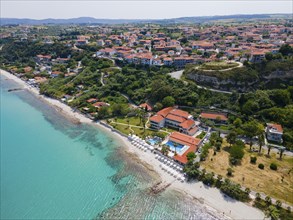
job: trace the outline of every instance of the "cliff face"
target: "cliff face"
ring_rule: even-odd
[[[232,90],[243,91],[241,92],[247,91],[248,87],[250,87],[254,85],[257,81],[258,80],[250,81],[238,81],[231,79],[222,79],[216,78],[218,77],[204,75],[196,73],[190,73],[192,74],[188,74],[187,77],[188,78],[195,81],[196,82],[200,85],[206,85],[216,89],[220,89],[230,91],[228,90]]]
[[[222,79],[215,76],[204,75],[203,73],[193,72],[195,73],[190,73],[186,75],[188,79],[190,79],[194,81],[200,85],[203,85],[218,89],[229,91],[234,90],[241,92],[245,92],[257,89],[261,85],[270,85],[276,81],[280,81],[283,83],[291,85],[293,80],[293,70],[289,70],[291,71],[275,71],[266,76],[257,77],[253,79],[245,80],[241,80],[230,78],[228,78]]]
[[[264,76],[263,78],[268,80],[277,79],[293,79],[293,70],[285,71],[276,70],[276,71],[271,72],[268,76]]]

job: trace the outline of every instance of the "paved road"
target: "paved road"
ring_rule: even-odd
[[[232,94],[232,92],[221,90],[213,89],[202,86],[196,85],[198,88],[208,90],[214,92],[222,93],[227,94]],[[173,78],[180,80],[184,70],[179,70],[181,71],[177,71],[169,73],[169,75]],[[183,80],[187,85],[188,82]]]
[[[184,70],[179,70],[181,71],[177,71],[169,73],[169,74],[172,78],[179,79],[180,80]]]

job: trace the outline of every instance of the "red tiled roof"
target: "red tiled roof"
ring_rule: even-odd
[[[279,124],[273,124],[269,123],[266,125],[270,128],[274,128],[276,131],[280,132],[283,132],[283,129],[281,125]]]
[[[171,114],[182,117],[187,118],[188,118],[189,114],[188,112],[177,109],[173,109],[170,113]]]
[[[202,118],[212,119],[214,120],[218,118],[223,121],[227,121],[228,119],[225,115],[221,114],[209,113],[201,113],[200,116]]]
[[[188,162],[187,158],[187,154],[190,152],[194,152],[198,149],[197,148],[196,146],[191,146],[183,153],[185,154],[180,155],[178,154],[173,157],[174,159],[184,164],[186,164]]]
[[[191,127],[195,124],[194,120],[190,119],[186,120],[179,125],[181,127],[184,129],[187,129]]]
[[[185,134],[177,132],[173,132],[170,136],[169,138],[170,140],[180,144],[182,144],[190,146],[197,146],[200,142],[201,140],[197,138],[195,138]]]
[[[150,116],[150,121],[156,122],[157,123],[162,122],[160,121],[165,120],[163,119],[165,118],[160,115],[155,115],[151,117]]]
[[[97,102],[93,104],[94,107],[98,107],[106,106],[110,105],[104,102]]]
[[[178,122],[182,123],[183,122],[187,119],[184,118],[176,115],[170,114],[168,114],[166,118],[167,119]]]
[[[158,112],[157,113],[158,115],[162,115],[160,116],[166,117],[173,108],[174,107],[168,107],[166,108],[165,108],[161,110]]]
[[[197,127],[195,127],[189,130],[188,131],[188,132],[193,133],[194,133],[200,128]]]
[[[95,98],[91,98],[87,100],[88,103],[92,103],[97,101],[99,100]]]
[[[141,104],[139,107],[146,108],[147,106],[147,110],[151,111],[152,109],[152,107],[146,103]]]

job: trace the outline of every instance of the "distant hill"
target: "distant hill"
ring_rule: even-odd
[[[35,19],[31,19],[23,18],[25,19],[11,18],[0,18],[0,25],[10,25],[27,24],[31,25],[52,24],[114,24],[137,23],[152,23],[165,24],[188,23],[197,23],[212,22],[220,20],[236,20],[238,21],[250,19],[258,19],[281,18],[290,18],[291,14],[253,14],[251,15],[238,15],[216,16],[206,16],[190,17],[186,17],[166,19],[100,19],[89,17],[84,17],[65,19],[53,19],[51,18],[39,20]]]

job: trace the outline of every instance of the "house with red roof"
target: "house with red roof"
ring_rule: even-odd
[[[153,107],[152,109],[152,105],[151,107],[148,103],[143,103],[139,105],[140,108],[145,109],[148,111],[152,111]]]
[[[202,112],[199,117],[201,119],[205,119],[210,120],[216,123],[217,124],[223,124],[227,123],[228,119],[226,115],[227,114],[217,113],[212,113]]]
[[[186,164],[188,160],[187,159],[187,154],[190,152],[196,152],[201,141],[200,139],[192,137],[188,135],[178,132],[173,132],[170,136],[168,140],[184,146],[182,151],[181,152],[176,154],[173,158],[176,161],[182,164]]]
[[[283,142],[282,136],[283,134],[283,129],[281,125],[279,124],[267,123],[267,125],[266,130],[265,128],[267,138],[269,141],[273,141],[281,143]]]
[[[199,123],[197,123],[193,120],[193,116],[188,113],[188,112],[172,107],[168,107],[161,110],[155,115],[150,118],[150,123],[152,128],[157,129],[159,129],[163,127],[169,127],[177,129],[181,132],[188,135],[193,135],[198,131],[198,127]]]
[[[91,105],[99,109],[100,108],[104,106],[110,106],[110,104],[105,102],[97,102]]]

